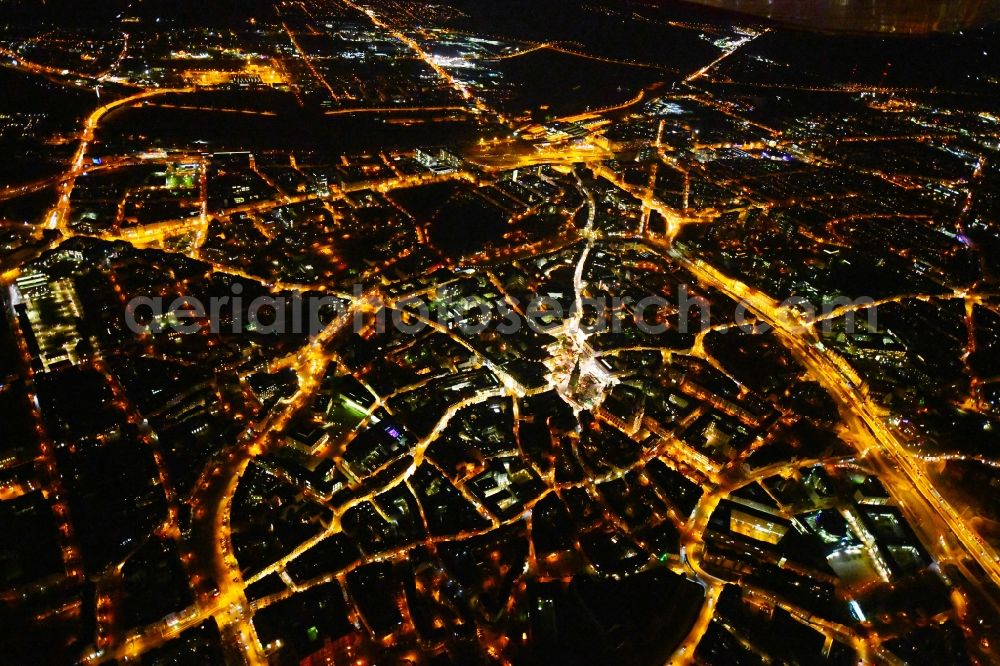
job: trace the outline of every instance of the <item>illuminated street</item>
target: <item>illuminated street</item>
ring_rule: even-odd
[[[902,5],[865,16],[855,3],[752,3],[731,14],[728,1],[631,3],[330,0],[224,3],[110,2],[86,11],[63,0],[0,4],[0,70],[10,93],[0,103],[3,325],[0,329],[0,528],[0,623],[6,661],[17,664],[478,665],[996,664],[1000,613],[1000,262],[1000,51],[986,6],[929,15]]]

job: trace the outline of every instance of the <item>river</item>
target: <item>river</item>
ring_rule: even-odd
[[[767,18],[801,27],[825,31],[869,32],[915,34],[935,32],[951,32],[1000,20],[1000,0],[689,0],[696,3]]]

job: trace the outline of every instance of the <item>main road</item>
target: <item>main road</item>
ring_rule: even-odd
[[[744,305],[748,311],[770,327],[788,350],[827,391],[839,405],[846,424],[858,441],[859,453],[891,473],[884,479],[905,510],[917,519],[915,527],[934,538],[925,539],[927,548],[933,551],[939,560],[952,560],[950,549],[944,538],[950,532],[967,555],[979,565],[995,587],[990,596],[995,598],[1000,590],[1000,557],[966,523],[959,513],[941,495],[926,476],[919,459],[904,446],[883,419],[884,410],[874,404],[863,391],[860,381],[844,359],[820,345],[813,329],[798,319],[790,308],[782,306],[769,296],[724,274],[701,260],[689,258],[675,248],[667,253],[705,285],[711,286]]]
[[[147,90],[109,102],[94,110],[87,118],[79,134],[79,144],[70,164],[70,168],[60,186],[57,205],[49,211],[47,216],[48,228],[57,229],[66,235],[67,229],[70,198],[76,182],[76,178],[84,172],[84,160],[88,149],[95,136],[96,128],[105,115],[117,109],[151,97],[173,93],[192,93],[194,88],[157,88]]]

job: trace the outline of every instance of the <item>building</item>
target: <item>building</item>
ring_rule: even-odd
[[[734,533],[774,545],[778,543],[785,535],[789,528],[789,523],[782,518],[747,508],[737,508],[733,507],[730,514],[730,530]]]
[[[78,327],[82,309],[72,279],[51,280],[49,276],[41,272],[30,272],[19,277],[11,288],[11,300],[13,308],[19,319],[30,351],[37,365],[45,372],[63,364],[76,365],[80,360],[79,346],[82,340]]]

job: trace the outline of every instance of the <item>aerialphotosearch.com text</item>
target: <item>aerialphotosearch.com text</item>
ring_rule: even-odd
[[[620,333],[632,325],[647,336],[671,332],[696,334],[720,323],[752,334],[770,330],[753,306],[747,302],[713,304],[701,295],[692,295],[686,285],[679,285],[673,298],[653,294],[641,298],[617,297],[562,298],[551,295],[537,295],[525,300],[501,297],[489,299],[472,296],[451,296],[439,292],[389,301],[359,283],[353,287],[351,299],[330,295],[264,295],[244,297],[242,284],[234,283],[229,294],[202,299],[192,296],[139,296],[128,302],[124,316],[127,327],[136,334],[179,333],[237,333],[317,335],[334,322],[352,326],[356,333],[372,328],[381,333],[392,327],[405,334],[418,334],[431,327],[459,330],[463,335],[475,335],[491,329],[502,335],[516,335],[526,327],[537,333],[552,333],[568,325],[587,334]],[[835,325],[849,334],[857,328],[856,315],[863,317],[864,330],[877,331],[877,309],[873,298],[834,297],[817,304],[800,297],[788,298],[773,309],[785,328],[818,326],[826,333]],[[726,315],[717,320],[712,317],[713,308]]]

